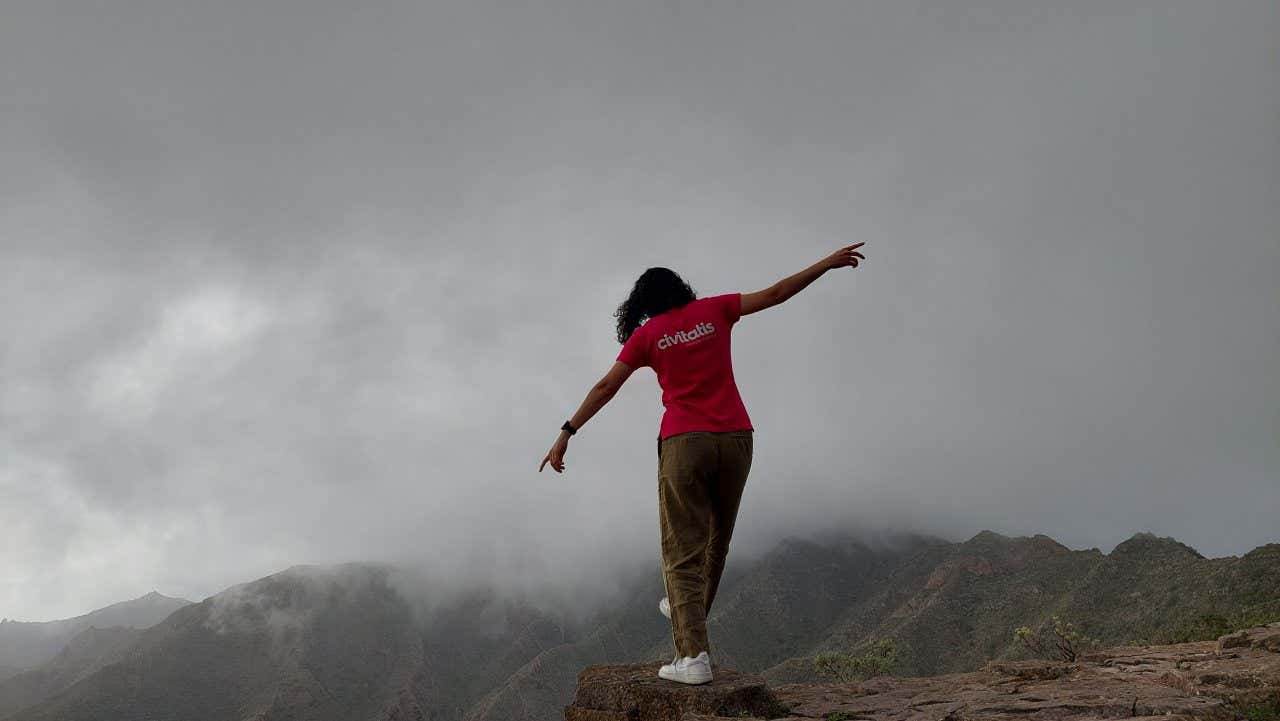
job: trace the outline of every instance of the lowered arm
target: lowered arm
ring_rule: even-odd
[[[591,387],[577,410],[569,420],[570,425],[578,430],[613,398],[634,370],[631,366],[616,360],[605,376]],[[540,472],[549,462],[557,472],[563,472],[565,466],[563,460],[570,435],[567,431],[561,430],[551,449],[538,468]]]
[[[569,420],[570,424],[578,430],[605,405],[613,398],[631,374],[633,370],[629,365],[616,361],[606,374],[595,384],[591,387],[577,410]],[[562,431],[566,436],[567,432]]]

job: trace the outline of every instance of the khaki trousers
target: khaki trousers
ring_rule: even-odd
[[[694,431],[671,436],[658,442],[658,499],[664,582],[671,610],[673,642],[677,655],[693,657],[702,651],[710,651],[706,623],[724,567],[740,501],[751,464],[753,445],[752,430],[726,432]]]

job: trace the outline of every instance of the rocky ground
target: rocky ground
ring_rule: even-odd
[[[847,721],[856,719],[941,721],[996,720],[1056,721],[1116,718],[1205,719],[1280,719],[1280,623],[1245,630],[1211,641],[1162,646],[1119,647],[1085,654],[1076,662],[1031,661],[993,662],[976,672],[917,678],[883,677],[855,683],[791,684],[770,688],[761,677],[716,667],[713,683],[689,687],[656,678],[656,663],[589,667],[580,672],[575,702],[564,709],[566,721],[711,721],[730,718]]]

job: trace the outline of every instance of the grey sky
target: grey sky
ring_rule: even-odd
[[[616,354],[611,312],[646,266],[672,266],[702,294],[757,290],[843,244],[866,240],[864,267],[827,276],[783,307],[743,319],[734,331],[735,372],[758,438],[733,553],[744,558],[785,534],[826,527],[915,529],[960,539],[985,527],[1011,534],[1048,533],[1071,547],[1107,549],[1140,529],[1174,536],[1210,555],[1237,554],[1280,537],[1280,103],[1274,2],[645,2],[609,3],[67,2],[0,3],[0,576],[0,616],[45,620],[152,591],[197,598],[292,564],[368,559],[424,561],[450,574],[475,569],[526,584],[549,579],[589,582],[621,561],[657,561],[654,439],[662,406],[653,373],[643,369],[570,444],[566,475],[534,472],[560,425]]]

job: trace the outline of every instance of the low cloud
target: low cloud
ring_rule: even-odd
[[[69,616],[152,590],[196,599],[294,565],[373,560],[403,564],[458,584],[611,589],[631,569],[657,568],[656,436],[661,409],[655,377],[644,369],[572,440],[564,476],[535,470],[560,425],[617,354],[610,313],[646,266],[674,267],[703,295],[760,289],[848,242],[867,241],[864,266],[825,277],[782,307],[743,319],[733,330],[735,374],[756,429],[756,453],[729,562],[742,562],[792,533],[918,531],[959,539],[985,528],[1107,550],[1139,529],[1173,536],[1214,557],[1279,540],[1275,297],[1278,141],[1268,3],[1152,2],[1082,7],[1047,2],[833,6],[715,2],[687,7],[562,3],[554,13],[480,3],[358,7],[339,3],[85,4],[16,3],[0,29],[0,89],[19,102],[0,121],[0,338],[0,615],[35,620]]]

